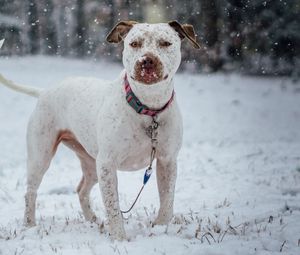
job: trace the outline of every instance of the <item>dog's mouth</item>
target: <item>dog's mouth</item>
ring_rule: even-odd
[[[161,62],[157,57],[152,54],[146,54],[136,62],[134,70],[134,75],[133,79],[141,83],[147,84],[148,85],[156,83],[168,77],[168,75],[167,75],[163,77],[163,66]]]

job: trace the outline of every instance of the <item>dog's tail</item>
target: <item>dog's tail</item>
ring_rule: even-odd
[[[41,90],[37,88],[21,85],[18,85],[9,80],[8,80],[0,74],[0,83],[1,83],[7,87],[16,91],[19,92],[32,96],[38,98],[42,90]]]

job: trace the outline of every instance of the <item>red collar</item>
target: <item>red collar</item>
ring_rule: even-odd
[[[153,117],[164,111],[172,102],[174,98],[175,93],[173,89],[173,91],[171,97],[165,105],[160,109],[151,109],[147,106],[141,103],[137,97],[136,97],[131,88],[127,78],[127,77],[126,73],[124,79],[124,84],[126,95],[126,99],[128,103],[137,113],[147,115]]]

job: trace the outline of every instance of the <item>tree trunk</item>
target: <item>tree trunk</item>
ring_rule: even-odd
[[[28,33],[29,41],[29,51],[31,54],[35,54],[38,53],[39,49],[39,35],[38,16],[38,10],[37,5],[35,0],[28,0],[28,17],[29,29]]]
[[[214,0],[202,0],[202,9],[203,29],[205,41],[204,43],[205,43],[209,48],[214,47],[218,40],[218,32],[217,23],[218,17],[216,5],[216,1]]]
[[[84,9],[85,1],[83,0],[76,0],[76,18],[75,37],[76,37],[74,46],[77,56],[81,57],[84,56],[85,52],[86,31],[86,26]]]
[[[110,9],[110,15],[109,19],[105,21],[104,27],[106,31],[105,31],[104,35],[106,36],[114,26],[116,21],[115,18],[115,11],[116,7],[114,1],[115,0],[104,0],[105,5]],[[106,43],[107,46],[105,55],[110,57],[108,58],[114,57],[114,52],[117,50],[112,46],[114,45],[108,44]],[[105,41],[105,37],[101,39],[104,41]]]
[[[228,0],[229,4],[228,11],[228,17],[227,28],[229,37],[228,54],[233,60],[242,60],[242,45],[243,41],[240,29],[240,25],[242,21],[242,15],[241,10],[244,5],[243,1],[239,0]]]
[[[53,20],[53,8],[54,10],[53,0],[46,0],[45,17],[46,24],[45,25],[45,34],[46,46],[46,50],[45,50],[47,54],[56,54],[58,45],[57,44],[57,38],[56,27]]]
[[[216,71],[222,67],[222,61],[220,57],[220,46],[218,40],[219,35],[218,22],[218,11],[217,7],[216,0],[202,0],[202,5],[201,12],[203,28],[203,44],[207,46],[206,59],[205,64],[209,67],[210,71]]]

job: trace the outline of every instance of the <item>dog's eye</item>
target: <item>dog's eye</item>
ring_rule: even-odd
[[[159,42],[159,46],[162,47],[168,47],[172,45],[173,44],[167,41],[162,40],[160,41]]]
[[[140,48],[142,45],[142,43],[138,41],[134,41],[130,43],[130,46],[134,48]]]

